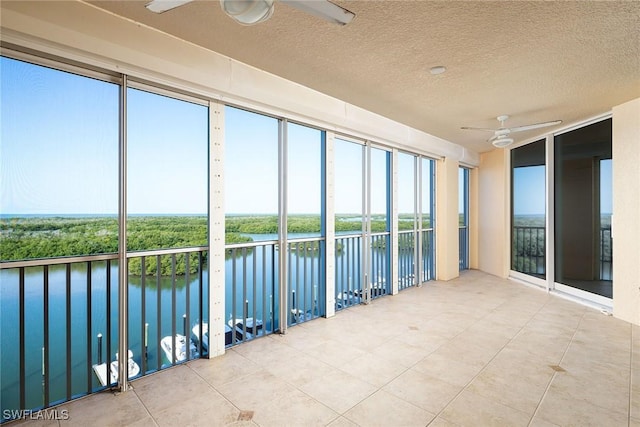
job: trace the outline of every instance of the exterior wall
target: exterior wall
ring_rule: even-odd
[[[436,181],[437,185],[436,194],[436,280],[450,280],[459,276],[459,254],[458,209],[458,173],[459,163],[455,160],[446,158],[436,162]]]
[[[612,224],[614,261],[613,266],[613,316],[640,325],[640,174],[638,170],[640,163],[640,98],[613,108],[613,213]]]
[[[507,277],[509,270],[509,250],[510,246],[509,237],[509,184],[508,179],[509,175],[508,150],[497,149],[481,155],[480,166],[478,172],[477,197],[480,202],[478,207],[477,224],[478,241],[477,246],[477,260],[479,269],[499,277]]]

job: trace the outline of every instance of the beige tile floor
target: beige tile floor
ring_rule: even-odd
[[[229,349],[225,355],[211,360],[201,359],[131,382],[133,390],[124,394],[100,393],[61,406],[70,416],[59,425],[96,426],[366,426],[640,426],[640,328],[604,315],[596,310],[508,281],[473,270],[450,282],[434,282],[343,311],[329,319],[319,319],[290,328],[286,335],[272,335]],[[57,426],[57,422],[29,422]]]

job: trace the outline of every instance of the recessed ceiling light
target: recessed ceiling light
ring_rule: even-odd
[[[430,69],[430,73],[433,75],[438,75],[443,73],[446,71],[446,67],[442,66],[435,66]]]

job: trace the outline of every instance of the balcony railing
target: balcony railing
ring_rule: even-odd
[[[459,271],[465,270],[469,268],[469,261],[468,257],[469,251],[469,238],[468,227],[464,226],[459,226]]]
[[[1,315],[3,325],[17,325],[16,329],[3,327],[0,357],[2,368],[1,409],[40,409],[107,388],[118,382],[118,362],[127,361],[129,379],[206,354],[206,342],[202,328],[207,319],[206,307],[202,305],[202,296],[206,295],[207,255],[206,248],[189,248],[128,254],[128,355],[118,355],[118,323],[122,317],[118,310],[118,257],[114,254],[9,262],[1,263],[0,278],[2,284]]]
[[[421,274],[422,282],[424,282],[435,279],[435,258],[434,235],[433,229],[422,230],[422,259],[421,257],[422,265]]]
[[[306,239],[296,239],[288,242],[288,293],[290,318],[288,324],[295,325],[325,315],[325,282],[323,278],[325,267],[324,257],[325,251],[323,238],[318,238]]]
[[[402,231],[398,233],[398,289],[403,290],[416,284],[415,276],[415,249],[417,234],[418,233],[410,229],[409,231]]]
[[[512,238],[512,269],[527,274],[541,276],[546,275],[546,232],[545,227],[539,226],[514,226]],[[599,280],[612,280],[612,263],[613,257],[611,227],[607,226],[600,229],[599,244]]]
[[[225,326],[225,345],[229,346],[250,340],[256,337],[270,334],[278,329],[279,319],[279,308],[278,265],[279,254],[277,241],[265,241],[243,244],[227,245],[225,273],[226,277],[226,316],[228,320]]]
[[[335,265],[335,310],[338,311],[351,306],[361,303],[361,294],[360,290],[362,286],[361,266],[362,254],[362,235],[358,235],[340,236],[336,236]]]
[[[512,269],[526,274],[544,276],[546,267],[545,227],[541,226],[514,226],[513,229]]]

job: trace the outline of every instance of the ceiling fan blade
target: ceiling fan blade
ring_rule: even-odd
[[[562,120],[555,120],[557,121],[552,121],[534,124],[516,127],[510,128],[511,133],[512,132],[518,132],[536,129],[539,128],[551,126],[556,125],[562,123]]]
[[[153,0],[144,6],[149,10],[156,13],[162,13],[173,9],[191,2],[195,0]]]
[[[461,129],[466,130],[474,130],[483,131],[494,132],[497,130],[495,129],[484,128],[470,127],[461,127]]]
[[[350,23],[355,16],[355,14],[327,0],[280,0],[280,2],[312,15],[340,25],[346,25]]]

